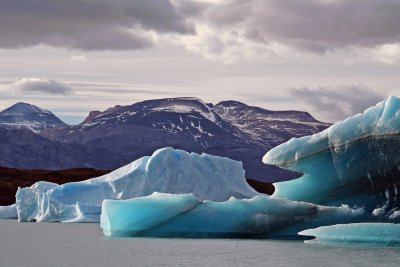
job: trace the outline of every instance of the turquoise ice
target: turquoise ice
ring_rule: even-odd
[[[383,220],[398,222],[400,216],[396,216],[400,206],[399,201],[398,190],[400,183],[400,99],[396,97],[391,97],[368,109],[364,113],[356,115],[334,125],[322,132],[314,135],[301,138],[295,138],[269,151],[263,158],[263,162],[284,168],[304,173],[303,177],[293,180],[274,184],[277,189],[273,197],[281,197],[299,201],[304,201],[327,205],[337,205],[346,204],[352,206],[362,206],[369,212]]]
[[[317,237],[314,239],[305,241],[309,243],[338,244],[365,245],[374,246],[400,246],[400,224],[384,223],[356,223],[354,224],[341,224],[321,227],[314,229],[305,230],[299,233],[300,235]]]
[[[299,231],[310,228],[334,223],[355,222],[366,219],[363,209],[352,209],[348,207],[326,207],[304,202],[297,202],[284,199],[271,198],[267,196],[256,196],[251,199],[237,199],[233,197],[226,201],[220,202],[205,200],[200,200],[191,194],[175,194],[155,193],[149,196],[123,200],[107,200],[103,201],[101,217],[101,227],[105,236],[118,237],[145,236],[172,237],[295,237]]]

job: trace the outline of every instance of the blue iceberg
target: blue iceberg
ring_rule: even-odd
[[[305,230],[299,233],[300,235],[307,236],[313,236],[315,239],[304,241],[310,243],[335,244],[343,244],[377,246],[400,246],[400,224],[384,223],[356,223],[354,224],[341,224],[329,226],[325,226],[314,229]]]
[[[225,201],[232,197],[240,199],[253,197],[259,194],[246,183],[242,163],[231,159],[204,154],[200,155],[170,148],[164,148],[154,152],[152,156],[143,157],[109,174],[99,177],[80,182],[69,183],[61,185],[45,182],[39,182],[30,187],[18,189],[16,196],[16,207],[19,221],[58,222],[100,222],[101,205],[104,199],[127,199],[150,195],[154,192],[177,194],[185,194],[190,193],[201,200]]]
[[[167,237],[281,237],[290,238],[296,237],[299,231],[310,228],[335,223],[341,223],[364,220],[365,215],[363,209],[352,209],[348,207],[325,207],[309,203],[292,201],[284,199],[271,198],[267,196],[256,196],[251,199],[237,199],[233,197],[226,201],[220,202],[205,200],[200,200],[192,194],[175,194],[153,193],[153,195],[125,200],[103,200],[100,226],[103,230],[104,235],[114,237],[148,236]]]
[[[18,216],[17,213],[16,205],[14,203],[13,205],[7,206],[0,206],[0,218],[3,219],[17,219]]]
[[[373,216],[377,217],[375,220],[399,222],[399,216],[396,215],[400,206],[398,192],[400,181],[400,99],[396,97],[391,97],[368,109],[364,112],[337,123],[320,133],[310,136],[293,139],[269,151],[263,158],[264,163],[273,165],[303,173],[305,174],[298,179],[274,184],[276,189],[273,197],[280,197],[298,201],[305,201],[320,204],[337,206],[343,204],[362,207]]]

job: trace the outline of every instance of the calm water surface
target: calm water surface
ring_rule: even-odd
[[[111,239],[104,238],[98,224],[25,223],[19,223],[14,220],[0,220],[0,266],[145,266],[400,266],[400,248],[355,247],[312,245],[297,241],[251,240],[215,239],[187,239],[133,238]]]

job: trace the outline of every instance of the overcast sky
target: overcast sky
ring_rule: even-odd
[[[273,110],[294,109],[308,111],[318,119],[333,122],[359,112],[390,95],[400,95],[400,0],[249,0],[203,1],[169,0],[1,0],[0,5],[0,110],[22,100],[50,110],[68,123],[79,123],[92,110],[102,110],[115,105],[125,105],[148,99],[181,96],[195,96],[214,103],[223,100],[235,100]]]

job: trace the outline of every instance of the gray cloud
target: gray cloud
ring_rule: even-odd
[[[152,40],[146,35],[147,31],[155,31],[161,33],[193,33],[193,29],[184,16],[178,13],[170,0],[93,0],[89,1],[83,0],[26,0],[22,1],[8,0],[2,0],[0,6],[0,48],[14,48],[31,46],[43,44],[51,46],[74,48],[89,50],[121,50],[146,48],[153,45]]]
[[[260,0],[251,0],[247,1],[233,0],[224,3],[211,5],[204,11],[204,7],[199,6],[201,21],[206,21],[216,27],[224,28],[226,31],[234,29],[239,31],[241,36],[260,43],[278,42],[299,48],[319,53],[333,49],[351,46],[371,47],[383,44],[400,42],[400,1],[396,0],[361,0],[357,1],[349,0],[311,0],[307,1],[299,0],[270,0],[266,1]],[[191,10],[195,9],[191,5]]]
[[[64,83],[44,78],[34,77],[28,77],[19,80],[14,83],[11,87],[12,90],[16,92],[35,93],[43,93],[57,95],[67,95],[72,93],[73,89],[68,85]]]
[[[293,97],[301,101],[306,104],[306,108],[310,109],[313,113],[321,115],[326,120],[332,122],[338,121],[355,114],[359,113],[381,101],[385,97],[362,85],[350,85],[348,86],[343,86],[336,88],[332,88],[320,87],[314,90],[305,87],[292,89],[290,91]]]
[[[22,1],[2,0],[0,6],[0,48],[14,48],[32,46],[43,44],[52,46],[92,50],[124,50],[149,48],[155,44],[151,33],[195,34],[194,26],[207,25],[220,41],[210,38],[198,41],[206,48],[209,41],[212,47],[220,47],[213,53],[223,53],[225,48],[240,45],[235,40],[246,40],[265,45],[276,42],[300,49],[320,53],[339,48],[352,47],[374,47],[378,45],[400,42],[400,0],[308,0],[267,0],[229,0],[218,2],[175,0],[28,0]],[[231,41],[221,39],[228,34]]]

